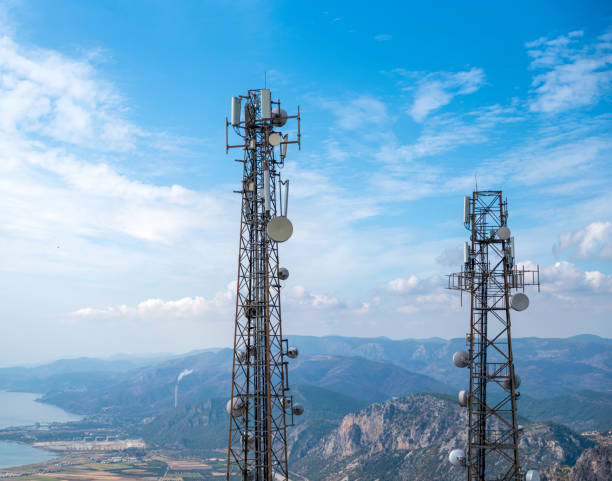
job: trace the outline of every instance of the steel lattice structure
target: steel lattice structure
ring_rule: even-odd
[[[471,313],[470,332],[465,336],[469,352],[461,351],[454,355],[454,363],[460,367],[469,367],[470,377],[469,392],[462,391],[459,395],[459,403],[468,408],[468,444],[465,460],[458,461],[467,467],[468,481],[508,480],[519,481],[525,476],[520,467],[518,447],[519,427],[517,420],[517,400],[520,394],[517,390],[520,380],[515,371],[512,347],[510,307],[521,310],[527,307],[528,299],[523,293],[511,297],[511,290],[524,290],[525,286],[537,285],[539,290],[539,267],[535,270],[520,269],[514,265],[514,241],[507,226],[507,202],[503,200],[501,191],[475,191],[471,198],[465,197],[465,226],[471,232],[470,243],[466,242],[463,271],[449,275],[449,288],[471,293]]]
[[[246,481],[279,481],[288,479],[286,428],[293,424],[293,414],[300,414],[301,406],[295,405],[289,391],[287,359],[297,356],[297,349],[289,347],[282,333],[281,302],[281,281],[289,271],[279,269],[278,242],[271,239],[267,229],[271,219],[283,217],[286,226],[292,227],[286,218],[288,181],[281,181],[280,173],[288,144],[299,143],[299,115],[288,116],[280,108],[280,102],[271,102],[269,89],[247,91],[247,95],[233,98],[231,123],[226,120],[226,131],[231,126],[244,142],[238,145],[226,145],[226,149],[239,148],[244,150],[242,188],[239,192],[242,198],[235,321],[234,349],[231,398],[228,403],[229,423],[229,436],[226,480],[239,479]],[[298,141],[288,141],[288,136],[281,137],[274,129],[283,125],[288,119],[298,119]],[[285,187],[284,212],[281,188]],[[244,121],[240,116],[244,100]],[[270,105],[277,105],[273,111]]]

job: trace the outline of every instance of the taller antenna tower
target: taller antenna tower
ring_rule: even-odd
[[[536,470],[521,471],[518,449],[520,427],[517,422],[517,400],[521,394],[517,391],[521,381],[515,370],[512,348],[510,309],[521,311],[528,307],[530,301],[524,291],[526,286],[537,285],[539,290],[539,265],[535,271],[515,266],[515,243],[507,224],[508,215],[507,202],[503,200],[501,191],[474,191],[472,197],[464,198],[464,224],[471,234],[464,247],[464,263],[462,271],[449,276],[448,288],[471,293],[471,314],[470,331],[466,336],[467,351],[457,351],[452,360],[457,367],[470,369],[469,391],[460,391],[458,397],[459,404],[468,409],[468,439],[467,454],[461,449],[452,450],[448,458],[453,465],[467,467],[467,480],[472,481],[523,481],[539,481],[539,476]]]
[[[290,116],[280,107],[280,101],[272,101],[270,89],[248,90],[247,95],[232,98],[231,121],[226,120],[226,152],[235,147],[244,151],[244,158],[236,160],[243,164],[242,188],[238,192],[242,197],[234,344],[231,399],[226,403],[230,420],[226,480],[261,481],[288,480],[287,445],[287,426],[293,425],[293,416],[302,414],[305,408],[293,402],[288,381],[288,358],[293,359],[299,354],[297,348],[289,346],[282,333],[280,291],[282,281],[288,278],[289,270],[279,267],[278,244],[291,238],[293,227],[287,216],[289,180],[281,180],[280,170],[283,166],[288,144],[297,144],[300,148],[300,114]],[[283,135],[278,129],[284,126],[289,119],[297,119],[297,140],[290,141],[287,134]],[[228,144],[228,131],[230,126],[241,139],[240,145]]]

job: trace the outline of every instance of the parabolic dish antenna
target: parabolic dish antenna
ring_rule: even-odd
[[[287,120],[286,118],[287,116],[287,112],[279,107],[277,107],[272,110],[272,123],[277,126],[281,127],[284,126]]]
[[[525,478],[526,481],[540,481],[540,479],[541,479],[537,470],[531,470],[527,471]]]
[[[511,308],[517,311],[522,311],[526,309],[529,305],[529,299],[527,295],[519,292],[513,295],[510,302]]]
[[[499,239],[506,241],[510,238],[511,233],[509,228],[505,226],[501,226],[497,231],[497,235]]]
[[[275,132],[274,132],[269,135],[269,136],[268,140],[270,145],[274,146],[278,146],[282,142],[282,138],[280,134]]]
[[[287,217],[283,216],[277,216],[270,220],[267,225],[267,233],[270,239],[277,242],[284,242],[290,238],[292,234],[293,230],[292,224]]]
[[[449,460],[452,465],[457,466],[465,466],[466,462],[466,457],[465,452],[461,449],[453,449],[449,454]]]

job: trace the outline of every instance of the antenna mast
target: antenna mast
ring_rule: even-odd
[[[539,265],[535,271],[517,267],[514,261],[515,242],[507,226],[508,210],[501,191],[476,191],[464,200],[464,225],[471,232],[470,241],[465,243],[463,271],[449,275],[448,288],[471,293],[471,316],[470,331],[466,336],[467,351],[457,351],[452,359],[456,366],[462,368],[468,367],[470,372],[469,391],[459,391],[458,400],[460,405],[468,409],[468,439],[467,454],[461,449],[452,450],[448,458],[453,465],[467,467],[467,480],[472,481],[535,481],[539,480],[538,472],[532,469],[525,473],[520,469],[518,448],[520,429],[517,420],[517,401],[520,395],[517,389],[521,381],[515,370],[512,347],[510,309],[521,311],[528,307],[530,301],[524,292],[525,286],[537,285],[539,290]]]
[[[283,166],[288,144],[300,144],[300,114],[289,116],[280,107],[280,101],[271,101],[270,89],[249,90],[245,96],[233,97],[231,121],[226,120],[226,152],[234,148],[243,150],[243,173],[241,194],[242,200],[236,305],[231,399],[227,403],[229,418],[229,435],[226,480],[259,481],[288,481],[287,444],[287,426],[293,425],[293,416],[303,414],[304,407],[293,402],[288,382],[288,360],[298,357],[298,349],[290,346],[282,334],[280,293],[281,282],[289,277],[289,270],[279,267],[278,244],[289,239],[294,228],[286,216],[286,197],[281,210],[280,187],[289,181],[281,181],[280,170]],[[298,129],[297,140],[290,141],[278,131],[289,119],[297,119]],[[228,131],[230,126],[243,141],[239,145],[228,145]]]

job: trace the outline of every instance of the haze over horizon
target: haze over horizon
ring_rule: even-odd
[[[445,274],[460,270],[466,233],[462,221],[462,199],[474,189],[502,189],[509,202],[509,225],[516,240],[518,264],[541,265],[542,293],[530,289],[530,309],[512,315],[514,337],[566,337],[587,333],[612,338],[612,202],[611,177],[612,5],[602,2],[495,5],[485,2],[442,6],[381,4],[365,16],[358,4],[235,2],[233,8],[217,2],[108,2],[101,4],[64,0],[49,2],[23,0],[0,5],[0,146],[1,314],[5,322],[0,366],[36,363],[67,357],[100,357],[114,353],[172,353],[231,345],[240,205],[235,193],[242,177],[233,155],[225,155],[224,123],[232,96],[266,84],[289,111],[299,104],[302,114],[302,151],[290,151],[283,175],[292,180],[288,212],[296,233],[280,250],[281,263],[291,271],[283,293],[283,331],[298,334],[404,338],[463,337],[468,327],[469,306],[459,307],[459,294],[445,290]]]

